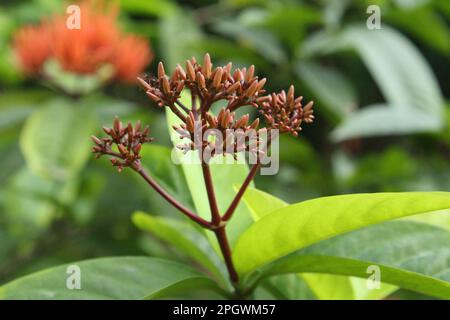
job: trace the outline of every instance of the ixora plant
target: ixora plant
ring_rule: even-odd
[[[117,257],[88,260],[54,268],[13,281],[0,288],[0,298],[73,299],[134,299],[172,297],[212,297],[204,291],[216,292],[217,297],[246,299],[255,298],[294,298],[309,297],[305,292],[312,292],[317,298],[329,298],[329,291],[342,293],[339,297],[366,299],[381,298],[401,287],[439,298],[450,298],[450,231],[443,227],[450,204],[450,192],[422,192],[355,194],[319,198],[290,205],[271,195],[253,188],[252,181],[268,155],[270,146],[280,133],[297,136],[302,124],[313,122],[312,101],[302,106],[302,97],[295,97],[293,87],[278,94],[267,94],[263,87],[266,81],[255,76],[253,67],[232,70],[232,64],[214,68],[207,53],[201,66],[194,58],[187,61],[185,69],[178,65],[171,77],[167,76],[163,64],[159,64],[157,77],[138,79],[148,96],[160,107],[167,107],[169,120],[180,139],[173,140],[179,150],[175,156],[194,155],[196,163],[181,162],[195,210],[172,195],[152,176],[151,159],[144,163],[146,144],[151,141],[148,127],[143,128],[141,123],[125,125],[116,117],[112,128],[102,128],[108,137],[92,137],[95,144],[93,150],[97,157],[109,156],[113,165],[120,171],[127,167],[138,174],[169,203],[187,217],[186,221],[153,216],[140,212],[133,214],[133,221],[138,227],[171,244],[193,262],[189,264],[151,257]],[[261,129],[258,118],[251,122],[248,114],[237,116],[243,106],[252,106],[260,112],[266,125]],[[214,158],[231,158],[238,162],[244,152],[249,154],[250,170],[244,164],[216,164]],[[288,291],[294,287],[303,293],[296,296]]]

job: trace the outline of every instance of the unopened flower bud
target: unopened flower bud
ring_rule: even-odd
[[[162,86],[163,90],[166,95],[170,93],[171,91],[169,82],[166,76],[165,75],[162,79]]]
[[[205,78],[202,73],[198,72],[197,73],[197,77],[196,79],[200,88],[203,89],[207,88],[206,87]]]
[[[158,64],[158,79],[160,79],[166,76],[163,64],[164,63],[160,62]]]
[[[119,118],[116,115],[114,122],[114,129],[117,134],[121,134],[120,133],[122,129],[122,124]]]
[[[239,89],[241,85],[240,82],[236,82],[228,88],[227,91],[228,94],[232,94],[233,93]]]
[[[108,135],[110,135],[112,130],[113,129],[106,127],[104,127],[102,128],[104,132]]]
[[[142,144],[140,143],[136,145],[133,149],[133,153],[136,155],[138,155],[140,153],[142,146]]]
[[[127,149],[124,145],[120,144],[118,144],[118,148],[120,153],[123,155],[125,155],[129,153]]]
[[[218,90],[219,90],[221,83],[222,78],[222,74],[223,72],[221,67],[218,67],[216,70],[213,80],[213,85],[217,91]]]
[[[252,123],[250,126],[250,128],[257,130],[256,129],[258,128],[259,124],[259,118],[256,118]]]
[[[202,70],[202,72],[205,78],[208,79],[211,77],[212,67],[211,59],[209,54],[207,52],[204,57],[203,65]]]
[[[254,65],[251,65],[246,73],[245,77],[245,81],[248,82],[249,82],[253,79],[254,73],[255,68]]]
[[[180,67],[182,66],[178,64],[177,67],[178,72],[180,77],[181,77],[181,79],[185,80],[186,78],[186,73],[182,67]]]
[[[195,70],[190,60],[187,60],[186,63],[186,67],[188,76],[190,80],[195,81],[196,77]]]
[[[91,138],[94,143],[99,146],[103,145],[102,141],[98,138],[96,136],[92,135]]]

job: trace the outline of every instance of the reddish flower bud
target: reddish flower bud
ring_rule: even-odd
[[[241,86],[239,82],[236,82],[228,88],[227,91],[228,94],[231,94],[237,91],[240,87]]]
[[[103,145],[102,141],[98,138],[96,136],[92,135],[91,138],[93,142],[99,146]]]
[[[116,133],[116,134],[120,135],[120,133],[122,130],[122,124],[118,117],[116,115],[114,122],[114,129]]]
[[[139,77],[137,79],[138,81],[138,85],[139,83],[141,87],[146,90],[150,90],[151,88],[151,86],[143,79]]]
[[[142,146],[142,144],[140,143],[136,145],[133,149],[133,153],[136,155],[138,155],[140,153]]]
[[[203,65],[202,70],[202,72],[205,78],[208,79],[211,77],[212,67],[211,58],[210,60],[210,56],[207,52],[204,57]]]
[[[248,82],[252,81],[254,75],[254,71],[255,69],[254,65],[251,65],[246,73],[245,77],[245,81]]]
[[[195,69],[189,59],[188,61],[187,59],[186,64],[187,73],[189,77],[189,78],[191,81],[195,81],[196,77]]]
[[[168,80],[166,76],[165,75],[162,79],[162,84],[163,92],[167,95],[171,92],[170,85]]]
[[[219,90],[221,83],[222,78],[222,74],[223,72],[221,67],[218,67],[215,72],[215,74],[213,80],[213,85],[217,91],[218,90]]]
[[[164,78],[166,76],[163,64],[164,63],[160,62],[158,64],[158,79]]]
[[[202,73],[198,72],[197,71],[196,79],[198,84],[201,89],[205,89],[206,87],[205,78]]]

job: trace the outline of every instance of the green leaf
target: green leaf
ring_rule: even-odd
[[[345,76],[345,75],[330,67],[326,67],[312,62],[299,62],[296,71],[298,75],[305,85],[309,87],[312,91],[330,110],[334,115],[340,118],[352,112],[358,105],[356,93],[350,81]]]
[[[367,285],[367,277],[365,278],[352,277],[348,277],[351,282],[353,290],[353,295],[355,300],[378,300],[383,299],[387,297],[391,294],[399,290],[399,288],[396,286],[382,282],[380,284],[380,288],[375,290],[369,289]],[[335,275],[331,275],[329,276],[338,277]]]
[[[286,55],[282,48],[282,47],[277,38],[272,34],[266,30],[262,30],[254,28],[247,27],[238,21],[224,20],[216,22],[213,27],[215,31],[224,35],[233,37],[237,41],[244,43],[249,46],[265,58],[275,64],[280,64],[286,60]]]
[[[322,19],[320,11],[313,7],[304,4],[276,6],[267,11],[267,16],[257,20],[255,23],[257,25],[261,24],[265,26],[267,30],[272,32],[280,39],[291,47],[297,46],[303,39],[309,27],[320,24]],[[286,32],[286,30],[295,30],[295,32]]]
[[[197,25],[192,14],[188,11],[177,8],[175,9],[161,19],[159,25],[160,41],[164,60],[169,68],[166,72],[171,72],[176,66],[177,63],[182,64],[188,59],[196,53],[194,49],[194,44],[200,40],[202,36],[201,31]]]
[[[368,30],[365,26],[353,25],[346,28],[337,34],[322,32],[310,37],[302,46],[302,57],[310,57],[316,55],[335,53],[344,49],[355,49],[369,70],[387,101],[387,104],[372,106],[353,113],[351,118],[344,121],[333,134],[334,140],[338,141],[363,136],[435,131],[441,130],[443,126],[442,116],[443,110],[443,98],[437,81],[430,67],[420,53],[407,38],[395,30],[384,25],[382,30]],[[389,118],[389,122],[382,121]],[[370,118],[371,122],[366,121]]]
[[[339,276],[327,274],[307,273],[302,273],[301,276],[317,297],[322,300],[354,300],[354,296],[352,284],[349,277],[343,276]]]
[[[441,126],[441,119],[436,117],[429,116],[426,112],[417,110],[413,112],[408,106],[396,106],[381,104],[376,104],[364,108],[351,114],[332,132],[331,136],[334,141],[342,141],[348,139],[360,137],[367,137],[389,135],[395,134],[398,135],[429,131],[430,128],[437,128]]]
[[[342,41],[347,44],[355,48],[358,52],[380,87],[387,100],[394,105],[403,106],[403,105],[410,106],[411,109],[417,109],[438,116],[442,116],[443,106],[443,99],[437,81],[431,69],[419,51],[403,36],[393,29],[384,26],[383,30],[373,32],[364,27],[356,27],[351,27],[344,31]],[[383,51],[378,49],[383,47]]]
[[[0,131],[8,129],[22,123],[36,108],[45,103],[45,100],[49,98],[49,92],[32,90],[23,92],[10,91],[7,93],[2,93],[0,97]]]
[[[306,272],[329,273],[356,276],[367,279],[371,273],[366,270],[371,264],[380,267],[380,281],[425,294],[446,299],[450,299],[450,249],[448,245],[450,241],[450,231],[421,223],[405,221],[395,221],[372,226],[327,240],[316,244],[285,257],[264,268],[261,272],[266,276],[297,272]]]
[[[120,0],[120,8],[129,13],[141,15],[146,14],[144,15],[159,16],[164,16],[173,12],[175,6],[171,1],[165,0],[154,0],[150,1],[144,0]]]
[[[273,212],[251,226],[239,239],[234,249],[233,257],[236,268],[240,274],[247,274],[252,271],[286,255],[305,247],[340,234],[374,224],[416,214],[450,208],[450,193],[442,192],[407,192],[403,193],[384,193],[343,195],[319,198],[288,206]]]
[[[22,133],[20,141],[22,151],[28,165],[33,172],[44,177],[48,177],[58,181],[63,181],[70,176],[75,174],[82,169],[89,157],[91,144],[89,137],[94,131],[96,124],[95,118],[90,110],[71,105],[68,101],[57,99],[47,106],[37,111],[27,120]]]
[[[0,36],[0,83],[10,85],[16,85],[23,80],[23,75],[17,66],[15,53],[11,47],[6,43],[9,38],[9,34],[8,36],[2,39]],[[5,26],[0,25],[0,29],[6,29]]]
[[[406,220],[410,220],[428,224],[440,227],[446,229],[450,230],[450,210],[441,210],[433,212],[432,212],[425,214],[414,216],[403,218]]]
[[[315,298],[314,294],[308,287],[305,281],[297,275],[293,274],[285,274],[270,277],[262,282],[255,291],[255,295],[254,296],[255,300],[280,299],[283,300],[314,300]],[[266,296],[268,292],[269,296]]]
[[[188,266],[171,261],[156,258],[140,257],[114,257],[112,258],[103,258],[83,261],[52,268],[18,279],[0,287],[0,299],[54,299],[58,300],[73,299],[139,299],[161,297],[165,291],[173,292],[172,288],[176,285],[177,291],[189,290],[195,285],[199,288],[209,287],[214,288],[213,282]],[[66,273],[70,265],[79,266],[81,289],[67,289],[66,282],[70,274]]]
[[[305,273],[300,275],[317,297],[324,300],[337,299],[378,299],[383,297],[395,290],[395,287],[382,283],[380,289],[374,293],[361,286],[360,279],[349,277],[326,274],[321,274]],[[268,214],[289,205],[289,204],[269,194],[254,188],[248,188],[244,196],[244,201],[251,211],[256,221]]]
[[[233,186],[242,184],[248,172],[248,168],[246,164],[226,163],[222,164],[212,163],[210,167],[213,178],[214,185],[217,202],[220,212],[223,214],[230,204],[235,195]],[[202,172],[200,164],[192,163],[183,163],[183,159],[189,161],[188,157],[199,158],[195,152],[189,152],[185,157],[179,149],[173,151],[175,156],[180,161],[197,213],[203,218],[207,220],[211,220],[210,210]],[[232,219],[228,223],[227,230],[230,243],[233,245],[239,236],[252,222],[251,215],[244,204],[240,204],[237,208]],[[167,111],[167,119],[171,137],[173,144],[176,145],[185,141],[180,140],[178,134],[173,130],[172,125],[178,125],[180,121],[171,111]],[[189,96],[182,96],[185,105],[189,105]],[[207,233],[213,244],[216,244],[213,234]],[[226,161],[233,161],[232,157],[227,157]]]
[[[365,300],[370,299],[379,299],[384,297],[396,290],[396,287],[382,282],[379,289],[373,290],[369,290],[366,284],[366,280],[354,277],[333,275],[332,274],[302,273],[301,277],[305,280],[309,287],[319,299],[361,299]],[[248,189],[244,196],[244,200],[251,208],[253,212],[259,212],[261,217],[273,211],[274,207],[283,207],[288,205],[279,199],[257,189]],[[440,225],[448,221],[450,217],[447,210],[409,217],[406,219],[417,219],[418,221]],[[335,238],[328,240],[331,244]],[[272,208],[269,204],[271,203],[275,204]]]
[[[244,194],[243,199],[252,214],[253,220],[257,221],[268,214],[282,208],[283,208],[289,205],[282,200],[270,194],[254,188],[248,188]],[[238,187],[235,187],[236,192],[238,191]]]
[[[382,299],[398,289],[397,287],[386,283],[380,283],[380,288],[373,290],[368,289],[366,279],[363,279],[351,276],[344,276],[332,274],[310,273],[301,273],[300,275],[305,281],[309,287],[319,299],[324,300],[377,300]]]
[[[209,52],[213,54],[213,58],[216,63],[224,62],[228,62],[231,56],[233,59],[233,65],[241,66],[253,64],[258,67],[258,70],[269,70],[272,68],[270,63],[251,49],[247,47],[235,46],[234,40],[217,36],[216,37],[208,36],[194,44],[196,52]]]
[[[106,64],[102,65],[96,72],[95,74],[84,75],[66,71],[60,65],[57,60],[51,59],[44,64],[43,71],[45,74],[46,78],[51,84],[56,86],[71,95],[84,95],[94,91],[102,86],[111,78],[114,73],[114,69],[112,65]]]
[[[135,212],[132,217],[133,223],[141,230],[149,232],[154,236],[172,245],[193,260],[199,263],[215,276],[219,279],[223,281],[223,276],[218,267],[224,265],[211,246],[203,231],[186,222],[168,218],[151,216],[142,212]]]
[[[2,217],[7,223],[10,230],[23,237],[35,236],[37,232],[44,231],[50,226],[53,221],[61,212],[60,205],[69,206],[74,202],[77,193],[78,185],[77,179],[72,179],[58,182],[35,175],[27,167],[23,167],[10,178],[4,190],[5,197],[2,202],[5,212]]]
[[[110,123],[115,116],[124,117],[130,117],[130,115],[136,115],[138,110],[138,106],[134,103],[129,101],[119,99],[115,97],[109,97],[104,95],[98,94],[91,94],[80,99],[77,105],[81,105],[84,108],[90,109],[95,112],[100,123],[103,125],[106,123]]]
[[[402,10],[398,10],[392,11],[386,15],[386,19],[391,23],[405,30],[418,39],[445,54],[450,53],[450,32],[444,20],[439,14],[433,12],[431,8],[427,8],[421,7],[406,11]]]

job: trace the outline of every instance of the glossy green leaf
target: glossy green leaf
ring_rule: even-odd
[[[355,230],[370,225],[411,215],[450,208],[450,193],[442,192],[406,192],[398,193],[352,194],[319,198],[288,206],[266,216],[246,230],[239,239],[235,247],[233,256],[237,270],[242,274],[246,274],[273,261],[307,246],[343,233]]]
[[[338,299],[379,299],[384,297],[388,294],[396,289],[395,287],[382,283],[380,288],[374,292],[368,290],[361,286],[361,280],[356,278],[344,276],[339,276],[328,274],[303,273],[299,275],[307,284],[317,298],[325,300]],[[268,214],[289,205],[289,204],[275,197],[268,193],[253,188],[249,188],[244,195],[244,201],[251,211],[256,221]]]
[[[133,223],[142,230],[148,232],[154,236],[172,245],[194,261],[199,263],[220,280],[224,280],[219,268],[224,265],[211,246],[203,231],[198,229],[189,223],[178,220],[162,217],[151,216],[142,212],[135,212],[132,217]]]
[[[92,144],[89,138],[92,133],[95,132],[96,122],[95,117],[89,110],[72,105],[67,100],[57,99],[47,106],[35,112],[27,121],[24,127],[21,137],[21,147],[27,163],[34,173],[60,181],[63,181],[80,170],[84,166],[90,155],[90,148]]]
[[[254,188],[248,188],[244,194],[243,199],[252,214],[254,221],[257,221],[268,214],[282,208],[283,208],[289,205],[282,200],[270,194]],[[236,192],[238,191],[238,187],[235,187]]]
[[[408,217],[404,218],[406,220],[410,220],[424,223],[440,227],[445,229],[449,229],[450,231],[450,210],[440,210],[438,211],[432,212],[425,214]]]
[[[367,279],[372,273],[367,268],[374,265],[380,268],[380,281],[425,294],[446,299],[450,299],[450,231],[421,223],[406,221],[395,221],[372,226],[330,239],[321,242],[299,251],[277,261],[261,270],[264,275],[304,272],[331,273],[335,274],[355,276]]]
[[[354,296],[353,291],[352,284],[349,277],[343,276],[339,276],[327,274],[307,273],[303,273],[299,275],[304,279],[308,286],[320,300],[354,300]]]
[[[140,257],[116,257],[112,258],[104,258],[82,261],[45,270],[13,281],[0,288],[0,299],[54,299],[58,300],[75,299],[148,299],[162,296],[164,291],[174,293],[170,289],[175,286],[180,291],[191,289],[195,286],[199,288],[214,288],[213,282],[188,266],[175,262],[156,258]],[[68,289],[66,283],[70,280],[71,273],[67,274],[69,266],[79,266],[81,289]]]
[[[305,281],[296,274],[286,274],[282,275],[273,276],[265,280],[260,283],[258,288],[255,290],[254,299],[259,300],[275,299],[288,300],[313,300],[316,298],[314,294],[308,287]]]
[[[301,273],[300,275],[305,281],[309,287],[319,299],[324,300],[377,300],[382,299],[398,289],[396,286],[381,282],[380,287],[375,290],[369,290],[366,284],[366,279],[363,279],[352,276],[345,276],[333,274],[321,273]]]

